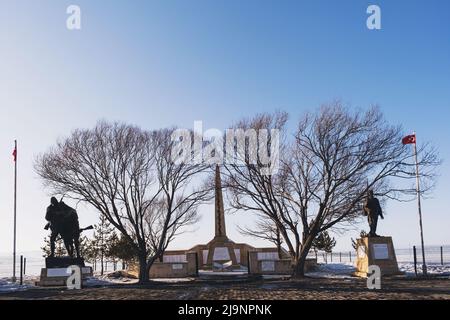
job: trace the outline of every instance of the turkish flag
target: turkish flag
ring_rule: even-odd
[[[13,154],[12,152],[14,162],[18,161],[17,160],[17,149],[16,147],[13,151]]]
[[[416,137],[414,133],[413,135],[409,135],[403,138],[402,141],[403,145],[410,144],[415,144],[416,142]]]

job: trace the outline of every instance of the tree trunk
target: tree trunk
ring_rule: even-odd
[[[293,271],[292,278],[304,278],[305,273],[305,269],[306,259],[312,245],[312,240],[310,241],[306,241],[302,247],[299,258],[298,259],[294,265]]]
[[[293,279],[304,278],[304,269],[306,260],[305,258],[303,259],[300,257],[296,263],[295,263],[292,276]]]
[[[104,273],[104,260],[103,253],[102,251],[101,258],[101,275],[105,274]]]
[[[149,275],[151,267],[153,264],[157,259],[157,257],[155,256],[151,258],[145,263],[147,264],[146,267],[146,272],[148,276],[148,281],[149,279]]]
[[[139,259],[139,284],[144,284],[149,282],[149,272],[150,268],[148,268],[146,257],[147,256],[140,256]]]

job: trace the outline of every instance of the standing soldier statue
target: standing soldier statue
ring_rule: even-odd
[[[54,257],[55,249],[55,242],[59,234],[64,242],[65,247],[70,257],[74,257],[75,253],[77,258],[80,258],[80,235],[82,231],[93,229],[93,227],[91,226],[81,229],[80,230],[77,211],[66,204],[62,200],[58,202],[57,198],[53,197],[51,199],[51,203],[47,208],[45,218],[48,222],[44,229],[48,230],[50,228],[51,232],[50,239],[51,252],[49,257]]]
[[[384,218],[380,204],[377,198],[374,197],[373,190],[369,190],[368,193],[366,201],[364,205],[364,214],[367,215],[368,219],[369,226],[370,228],[369,237],[377,237],[376,230],[377,229],[378,217],[379,215],[383,220]]]

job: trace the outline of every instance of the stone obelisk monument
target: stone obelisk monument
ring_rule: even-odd
[[[242,265],[247,266],[248,252],[255,249],[251,246],[244,243],[235,243],[227,237],[226,230],[226,224],[224,210],[224,205],[221,178],[219,166],[216,166],[215,171],[215,206],[214,210],[215,230],[214,238],[206,244],[197,245],[190,249],[190,251],[196,251],[199,258],[199,265],[204,269],[222,270],[239,269]]]
[[[235,243],[229,239],[226,234],[224,207],[220,171],[219,166],[216,166],[215,173],[215,236],[207,245],[208,252],[207,259],[207,264],[212,266],[214,263],[219,264],[229,262],[231,262],[230,267],[238,267],[239,265],[236,255],[235,248]]]
[[[220,172],[219,166],[216,166],[215,173],[215,236],[214,240],[219,241],[229,241],[226,235],[226,227],[225,222],[224,207],[221,181]]]

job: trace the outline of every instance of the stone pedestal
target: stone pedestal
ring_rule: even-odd
[[[46,260],[46,268],[42,268],[41,271],[40,280],[35,284],[38,286],[45,286],[49,287],[58,286],[66,286],[67,279],[70,275],[67,268],[72,265],[76,265],[80,266],[82,274],[82,279],[85,279],[93,275],[93,271],[91,267],[85,267],[84,258],[57,257],[47,257]]]
[[[392,239],[391,237],[365,237],[357,240],[357,251],[356,270],[355,275],[361,277],[367,277],[368,269],[369,265],[376,265],[380,267],[382,276],[391,275],[397,275],[402,273],[399,271]]]

